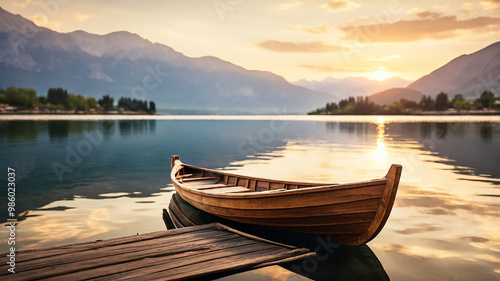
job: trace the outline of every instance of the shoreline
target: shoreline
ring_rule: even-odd
[[[281,126],[290,121],[324,122],[363,123],[370,123],[374,124],[385,123],[404,123],[427,122],[487,122],[500,123],[500,115],[356,115],[256,115],[148,115],[126,114],[109,114],[105,115],[93,114],[0,114],[0,122],[21,121],[97,121],[117,120],[119,121],[132,120],[188,120],[192,121],[201,120],[229,120],[252,121],[270,121],[269,126]]]
[[[27,111],[20,111],[18,112],[0,112],[0,116],[18,115],[39,116],[53,115],[68,116],[86,116],[84,115],[93,116],[101,115],[108,116],[129,116],[127,115],[136,116],[182,116],[186,115],[193,116],[265,116],[269,115],[274,116],[286,116],[290,114],[281,115],[277,114],[225,114],[221,113],[205,114],[171,114],[154,112],[156,113],[136,112],[58,112],[49,112]],[[500,115],[500,110],[477,110],[459,111],[453,110],[455,111],[430,111],[409,113],[393,114],[306,114],[291,114],[297,116],[482,116],[491,116]]]
[[[488,111],[480,110],[470,110],[468,111],[435,111],[415,112],[411,113],[391,114],[307,114],[310,116],[491,116],[500,115],[500,110],[486,110]]]
[[[0,116],[5,115],[74,115],[78,116],[85,115],[143,115],[147,116],[152,115],[163,115],[165,114],[155,113],[146,113],[124,112],[29,112],[22,111],[18,112],[0,112]]]

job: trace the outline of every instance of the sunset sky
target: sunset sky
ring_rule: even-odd
[[[303,1],[297,0],[280,1],[220,0],[146,1],[116,0],[99,1],[95,0],[30,0],[10,1],[0,0],[0,6],[9,12],[22,15],[38,24],[60,32],[79,30],[100,34],[123,30],[135,33],[153,42],[162,43],[190,57],[214,56],[249,69],[272,71],[290,81],[302,79],[319,80],[329,77],[340,78],[352,76],[360,76],[381,80],[391,76],[396,76],[409,80],[415,80],[462,54],[468,54],[500,40],[500,0],[455,1],[349,0],[320,1],[316,0]]]

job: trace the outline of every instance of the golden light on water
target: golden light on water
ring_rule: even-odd
[[[385,163],[386,154],[385,143],[385,120],[382,116],[377,119],[377,158],[379,163],[381,164]]]
[[[249,116],[189,116],[185,120],[214,120],[202,124],[208,126],[220,126],[215,120],[234,120],[270,121],[261,123],[253,122],[254,136],[258,137],[258,129],[268,129],[275,119],[289,121],[287,130],[274,134],[274,144],[265,149],[256,149],[256,153],[225,158],[217,168],[240,174],[282,180],[331,183],[346,183],[383,177],[392,164],[402,164],[403,170],[394,206],[385,227],[369,245],[391,278],[399,280],[449,280],[457,276],[466,276],[460,279],[496,280],[500,274],[500,196],[498,175],[487,175],[484,167],[474,168],[474,162],[461,162],[453,157],[460,156],[464,146],[479,155],[496,155],[499,138],[498,116]],[[46,205],[32,207],[25,214],[25,220],[19,222],[15,249],[33,249],[146,233],[165,229],[161,216],[161,209],[168,207],[174,187],[153,189],[154,193],[137,181],[132,183],[137,187],[114,189],[109,187],[125,183],[117,176],[102,184],[94,180],[89,183],[76,181],[73,199],[55,199]],[[241,278],[249,281],[261,276],[273,280],[296,279],[290,272],[274,267],[259,270]],[[158,122],[156,134],[147,137],[165,139],[160,132],[171,128],[175,122]],[[435,139],[435,132],[447,128],[448,136]],[[185,139],[169,139],[171,145],[181,147]],[[199,155],[193,155],[187,163],[199,165]],[[0,231],[0,237],[9,237],[8,229],[4,227]],[[153,116],[157,118],[173,120],[180,116]],[[219,158],[229,151],[225,145],[218,153]],[[423,261],[429,266],[424,272],[417,264]],[[164,181],[169,177],[162,172],[156,175]],[[426,145],[430,140],[438,144],[430,149]],[[492,123],[488,132],[481,123]],[[154,118],[149,116],[142,117],[126,116],[122,118]],[[87,193],[80,190],[94,189],[96,193]],[[232,129],[245,123],[235,122]],[[481,157],[490,161],[495,158]],[[449,144],[457,147],[442,147]],[[232,122],[224,122],[228,127]],[[483,278],[475,278],[479,273]],[[142,140],[143,135],[136,133]],[[168,163],[164,169],[168,172]],[[454,126],[459,121],[460,127]]]

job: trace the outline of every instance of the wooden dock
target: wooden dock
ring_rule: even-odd
[[[180,280],[218,277],[256,268],[303,259],[316,255],[307,249],[295,247],[277,243],[247,234],[218,223],[213,223],[204,225],[166,231],[162,231],[113,239],[55,247],[46,249],[20,251],[16,253],[15,274],[9,272],[10,265],[0,264],[0,279],[13,280],[124,280]]]

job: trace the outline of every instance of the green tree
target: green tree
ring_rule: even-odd
[[[466,110],[470,109],[469,102],[460,94],[456,94],[453,98],[450,103],[451,103],[452,107],[458,110]]]
[[[80,95],[73,94],[69,94],[68,97],[68,109],[70,109],[80,111],[88,111],[89,109],[89,107],[84,96]]]
[[[446,93],[442,92],[436,97],[436,104],[435,106],[436,110],[441,111],[447,110],[448,108],[448,97]]]
[[[28,108],[32,108],[33,106],[38,104],[38,99],[37,94],[35,90],[31,88],[23,88],[9,87],[5,90],[1,89],[0,92],[0,100],[10,105],[15,106]]]
[[[478,105],[479,103],[480,108],[494,108],[495,100],[496,100],[495,96],[492,92],[488,91],[484,91],[481,95],[478,100]]]
[[[434,110],[435,108],[435,103],[431,96],[423,96],[420,101],[419,103],[419,107],[423,110],[426,111],[430,110]]]
[[[48,104],[47,103],[47,98],[45,96],[41,96],[37,98],[39,99],[38,100],[39,104],[44,105]]]
[[[87,97],[86,100],[86,102],[89,108],[96,109],[98,106],[98,104],[95,98],[93,97]]]
[[[102,98],[98,100],[98,104],[106,111],[111,111],[113,108],[114,99],[108,95],[104,95],[103,98]]]
[[[152,113],[156,112],[156,106],[154,101],[150,101],[149,104],[149,112],[154,112]]]
[[[68,107],[69,103],[68,102],[68,93],[66,89],[60,88],[50,88],[48,91],[47,95],[47,99],[48,103],[50,103],[54,105],[63,105],[64,107]]]

